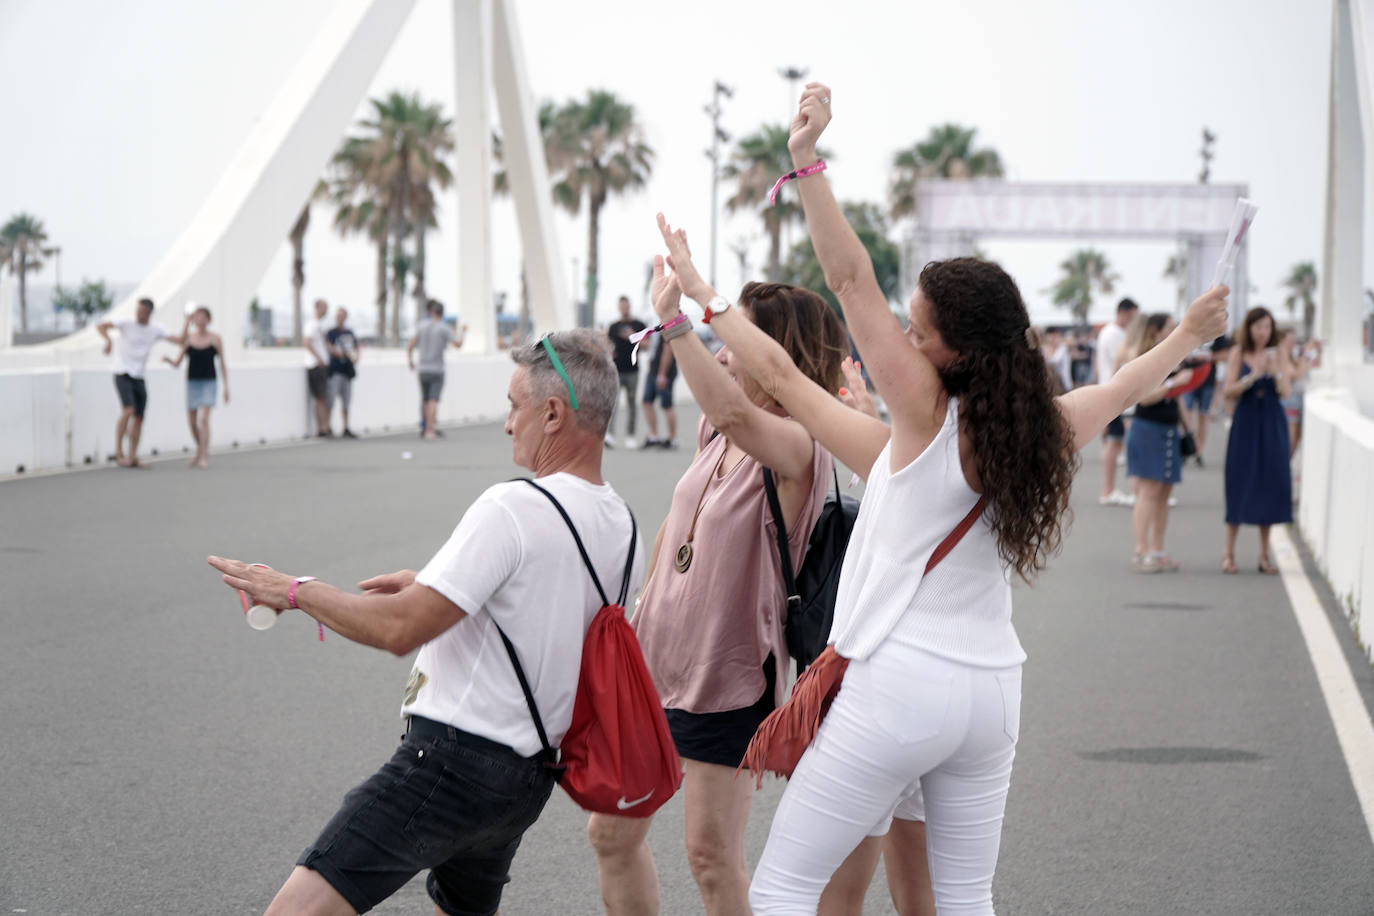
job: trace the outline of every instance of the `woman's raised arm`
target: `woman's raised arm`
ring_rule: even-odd
[[[776,401],[836,458],[865,477],[890,436],[890,429],[879,420],[847,406],[799,370],[780,344],[761,330],[734,307],[712,316],[711,327],[764,391]],[[659,213],[659,227],[670,253],[668,263],[674,270],[672,282],[705,308],[718,294],[700,275],[692,261],[684,231],[671,229]],[[655,259],[656,278],[661,260]]]

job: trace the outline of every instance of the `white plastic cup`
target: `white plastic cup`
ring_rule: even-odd
[[[252,603],[250,598],[244,590],[238,590],[240,600],[248,625],[255,630],[266,630],[274,626],[281,612],[266,605]],[[249,564],[257,568],[271,569],[271,567],[260,563]]]

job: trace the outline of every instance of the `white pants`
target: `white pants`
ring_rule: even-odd
[[[993,913],[991,891],[1019,724],[1022,668],[990,669],[967,666],[888,640],[867,660],[850,662],[840,691],[812,746],[803,756],[779,804],[749,894],[754,915],[815,914],[822,891],[836,869],[874,827],[883,823],[918,787],[924,793],[928,855],[936,908],[941,915]]]

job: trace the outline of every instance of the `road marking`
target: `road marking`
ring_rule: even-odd
[[[1271,540],[1280,573],[1296,619],[1308,650],[1372,840],[1374,840],[1374,727],[1329,619],[1304,571],[1298,553],[1284,526],[1275,525],[1271,530]]]

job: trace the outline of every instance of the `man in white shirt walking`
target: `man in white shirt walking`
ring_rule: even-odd
[[[108,332],[113,329],[119,330],[119,341],[115,353],[115,385],[121,404],[121,411],[116,428],[115,461],[122,467],[147,468],[138,458],[138,448],[147,400],[145,376],[147,361],[154,343],[164,339],[178,346],[183,344],[186,332],[185,324],[180,335],[170,335],[162,325],[150,322],[155,304],[148,297],[138,301],[135,319],[106,320],[99,323],[96,328],[105,342],[103,352],[108,355],[114,346]],[[127,452],[124,446],[126,432],[129,438]],[[188,314],[186,324],[191,320]]]
[[[439,913],[495,914],[522,834],[540,815],[555,781],[501,633],[515,646],[552,747],[557,747],[570,726],[586,630],[602,603],[572,536],[544,495],[521,481],[494,484],[471,505],[447,542],[420,572],[402,571],[365,580],[361,596],[316,581],[217,557],[208,558],[230,586],[246,590],[257,602],[277,609],[298,608],[349,639],[403,656],[419,648],[401,708],[408,731],[389,762],[349,794],[316,841],[306,851],[268,909],[268,914],[330,914],[368,911],[427,868],[429,892]],[[628,508],[602,476],[603,441],[615,403],[619,382],[601,333],[584,329],[550,335],[531,347],[514,350],[506,433],[512,437],[515,463],[529,469],[572,518],[600,581],[621,583],[633,550],[630,593],[638,593],[642,579],[641,549]]]
[[[1130,298],[1123,298],[1118,304],[1114,321],[1105,325],[1098,335],[1095,352],[1097,384],[1105,384],[1115,372],[1118,358],[1126,338],[1126,328],[1137,315],[1140,307]],[[1134,495],[1118,492],[1115,487],[1117,463],[1122,453],[1126,429],[1124,417],[1118,416],[1107,425],[1104,434],[1103,461],[1103,487],[1099,500],[1099,504],[1128,506],[1134,503]]]
[[[328,381],[330,353],[324,320],[329,307],[325,299],[317,299],[314,304],[314,316],[305,323],[302,333],[302,344],[307,353],[306,360],[308,390],[313,403],[318,437],[326,438],[330,436],[330,413],[328,401]]]

